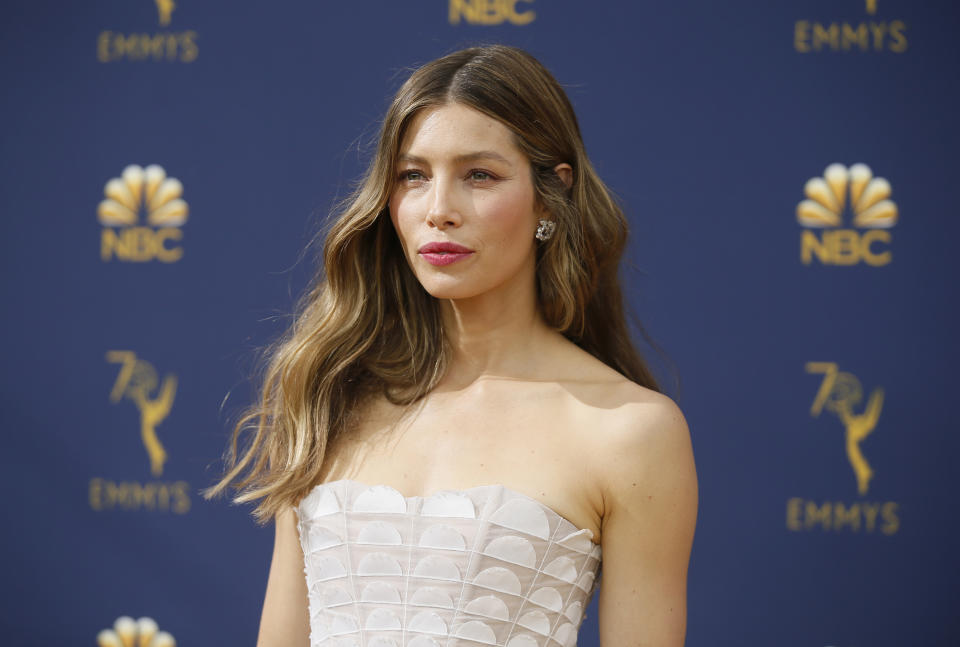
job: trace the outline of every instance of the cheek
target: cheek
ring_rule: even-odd
[[[532,195],[525,192],[492,195],[481,204],[477,205],[479,213],[484,216],[481,220],[489,225],[491,233],[500,234],[495,237],[506,243],[515,245],[520,241],[525,241],[529,232],[531,237],[536,218],[532,206],[533,199]]]
[[[392,197],[388,203],[388,208],[391,222],[396,233],[402,245],[406,250],[406,237],[405,233],[408,228],[405,223],[405,211],[402,199]]]

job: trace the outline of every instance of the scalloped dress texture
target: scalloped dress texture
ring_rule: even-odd
[[[343,479],[318,485],[297,506],[299,535],[304,556],[309,602],[311,647],[576,647],[578,630],[597,584],[602,552],[590,529],[581,529],[539,501],[502,485],[485,485],[463,490],[443,490],[424,497],[407,497],[392,487]]]

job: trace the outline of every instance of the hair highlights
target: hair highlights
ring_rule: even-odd
[[[631,342],[618,277],[619,261],[626,242],[628,222],[588,160],[572,104],[553,76],[534,57],[514,47],[495,45],[456,51],[417,69],[398,91],[383,121],[376,153],[355,192],[345,201],[325,238],[323,269],[298,303],[291,328],[264,352],[266,366],[258,402],[245,411],[236,426],[225,456],[227,468],[220,481],[202,492],[209,499],[232,485],[237,503],[261,500],[253,513],[259,522],[265,522],[284,506],[293,505],[317,483],[330,440],[348,428],[350,415],[366,396],[380,392],[395,403],[412,403],[431,391],[445,372],[448,352],[438,301],[425,292],[409,267],[387,212],[400,145],[413,117],[422,109],[456,101],[502,122],[514,135],[518,147],[529,158],[537,202],[549,210],[557,223],[555,235],[537,246],[537,290],[539,307],[547,324],[632,381],[657,390],[655,381]],[[564,161],[573,167],[573,182],[569,188],[552,169]]]

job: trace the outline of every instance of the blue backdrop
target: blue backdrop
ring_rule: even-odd
[[[633,229],[624,279],[631,302],[670,361],[650,356],[690,423],[700,480],[701,507],[689,578],[689,645],[873,646],[959,644],[955,462],[960,448],[952,405],[959,359],[957,287],[960,16],[947,0],[808,0],[785,2],[578,2],[571,0],[424,0],[420,2],[262,3],[103,0],[94,4],[16,0],[5,3],[0,74],[2,82],[3,349],[2,378],[5,585],[0,600],[4,645],[88,645],[119,616],[150,616],[181,645],[254,644],[273,539],[272,527],[257,528],[244,508],[203,501],[197,490],[211,483],[234,416],[254,395],[248,379],[254,351],[282,330],[313,266],[299,255],[328,209],[365,167],[368,141],[406,69],[462,46],[498,41],[527,48],[552,69],[575,103],[591,158],[625,206]],[[595,599],[580,634],[581,645],[597,645]]]

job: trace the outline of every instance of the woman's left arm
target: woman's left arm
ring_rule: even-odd
[[[600,472],[604,483],[604,515],[601,534],[602,570],[598,602],[600,647],[681,647],[684,643],[686,628],[687,573],[697,514],[698,486],[688,426],[681,411],[670,398],[658,394],[653,401],[637,405],[637,415],[611,434],[600,453],[604,463]]]

